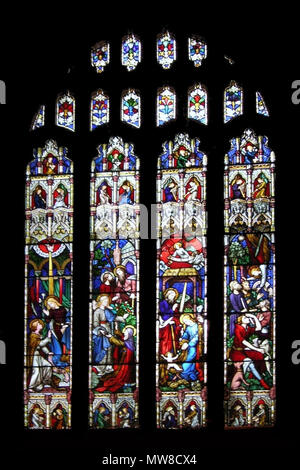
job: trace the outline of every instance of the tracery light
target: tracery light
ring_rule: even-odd
[[[122,54],[121,52],[122,60],[122,65],[126,67],[128,71],[134,70],[141,61],[141,42],[133,33],[123,38],[122,43]]]
[[[100,41],[91,48],[91,65],[95,68],[97,73],[102,73],[107,65],[110,63],[110,45],[108,41]]]
[[[93,130],[100,126],[108,123],[109,121],[110,107],[110,103],[108,95],[103,92],[102,90],[98,90],[98,91],[92,94],[91,102],[90,117],[90,129]]]
[[[173,35],[168,32],[159,35],[157,41],[157,62],[161,65],[163,69],[170,69],[171,66],[176,59],[176,41]]]
[[[45,105],[42,105],[37,112],[34,117],[31,126],[31,130],[35,130],[45,126]]]
[[[134,127],[139,128],[141,125],[141,98],[139,92],[136,90],[130,89],[122,92],[121,109],[121,120]]]
[[[269,117],[269,112],[264,99],[263,98],[261,93],[260,92],[256,92],[256,110],[257,114],[260,114],[264,116]]]
[[[69,91],[66,93],[58,96],[56,104],[56,123],[59,127],[63,127],[74,132],[75,130],[75,98],[71,95]]]
[[[239,116],[243,114],[243,89],[235,81],[231,81],[229,86],[225,89],[224,94],[224,122],[226,123]]]
[[[196,84],[188,90],[188,118],[196,120],[206,125],[208,122],[208,112],[207,93],[206,88],[200,84]]]
[[[160,126],[176,118],[176,95],[174,89],[170,87],[164,87],[159,89],[157,95],[157,126]]]
[[[193,62],[195,67],[198,67],[202,65],[202,61],[207,58],[207,44],[205,41],[198,37],[192,37],[188,39],[188,50],[189,60]]]

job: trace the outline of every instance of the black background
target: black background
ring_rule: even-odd
[[[300,414],[299,381],[300,366],[291,363],[292,342],[300,337],[300,320],[298,296],[299,259],[298,226],[300,173],[298,136],[300,108],[291,102],[292,84],[299,70],[299,43],[292,20],[283,18],[276,25],[260,20],[250,31],[244,22],[236,31],[232,27],[235,18],[229,16],[221,27],[207,20],[197,21],[155,21],[149,13],[148,20],[114,18],[104,27],[100,11],[88,26],[73,22],[63,13],[52,23],[45,20],[46,13],[34,23],[13,23],[13,34],[2,33],[1,78],[7,85],[7,104],[0,107],[1,124],[2,216],[1,232],[2,250],[2,310],[0,327],[1,337],[7,343],[7,365],[0,365],[1,418],[4,448],[12,459],[20,457],[26,462],[33,444],[36,453],[77,461],[99,463],[104,454],[143,456],[147,453],[197,453],[199,459],[208,454],[212,459],[217,455],[211,450],[262,449],[268,455],[279,449],[291,449],[297,445]],[[155,334],[155,240],[144,240],[141,244],[141,305],[140,430],[88,430],[88,383],[87,356],[88,344],[89,166],[97,145],[108,140],[111,135],[118,135],[135,144],[135,153],[141,157],[141,202],[148,205],[155,202],[155,186],[156,164],[162,142],[180,131],[188,132],[191,137],[199,136],[202,149],[208,153],[208,226],[208,294],[210,327],[208,372],[209,400],[208,428],[194,432],[155,430],[154,348]],[[277,253],[277,420],[275,428],[224,432],[223,427],[222,297],[223,229],[223,155],[229,148],[229,138],[240,135],[248,127],[269,136],[270,147],[275,151],[277,159],[276,247]],[[47,138],[54,138],[60,146],[66,146],[75,164],[74,308],[73,395],[73,426],[71,431],[31,431],[23,429],[23,383],[24,187],[26,163],[32,159],[32,147],[42,146]],[[207,85],[209,93],[209,127],[186,121],[185,110],[186,89],[197,80]],[[121,91],[129,86],[140,89],[143,100],[143,124],[140,130],[132,129],[119,121],[119,103]],[[158,87],[167,84],[175,87],[178,98],[178,116],[176,122],[158,129],[155,125],[155,94]],[[89,133],[89,97],[98,87],[108,91],[112,100],[112,115],[110,125]],[[77,99],[76,134],[54,127],[54,105],[57,94],[67,89],[74,93]],[[236,79],[245,89],[245,115],[223,126],[223,91],[230,79]],[[176,34],[178,45],[178,60],[169,71],[164,71],[155,63],[155,37],[164,27]],[[143,40],[143,61],[136,71],[129,73],[120,65],[120,45],[122,36],[131,30]],[[109,39],[111,43],[111,66],[100,76],[90,67],[90,47],[100,39]],[[190,33],[198,33],[208,41],[208,58],[198,70],[187,59],[187,39]],[[34,133],[29,132],[32,117],[42,103],[47,105],[46,127]],[[270,120],[255,114],[255,90],[262,92],[271,114]],[[232,67],[223,60],[224,53],[233,58],[237,63]],[[279,33],[284,25],[289,27],[288,33]]]

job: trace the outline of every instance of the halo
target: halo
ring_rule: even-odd
[[[101,299],[103,297],[108,297],[109,299],[110,304],[111,302],[111,296],[109,294],[105,293],[102,293],[104,294],[99,294],[101,295],[97,296],[96,300],[97,304]]]
[[[108,273],[112,275],[113,276],[114,276],[113,272],[109,271],[104,271],[101,275],[100,280],[101,278],[101,282],[103,282],[103,279],[104,275]]]
[[[179,295],[178,291],[174,288],[169,288],[165,290],[163,294],[165,299],[166,297],[168,293],[168,292],[172,291],[175,292],[175,302],[179,296]]]
[[[118,269],[122,269],[125,273],[126,271],[126,270],[125,266],[121,265],[118,265],[114,268],[113,273],[116,277],[116,270]]]
[[[187,313],[185,313],[181,315],[180,318],[180,323],[183,324],[184,317],[185,319],[186,317],[192,320],[193,321],[195,321],[192,315]]]
[[[44,305],[47,309],[47,306],[48,300],[53,299],[61,306],[62,305],[59,301],[59,298],[57,296],[53,295],[51,295],[47,296],[44,300]]]
[[[133,330],[133,336],[136,336],[136,328],[134,326],[130,325],[127,325],[123,328],[122,333],[126,332],[124,331],[129,328]]]

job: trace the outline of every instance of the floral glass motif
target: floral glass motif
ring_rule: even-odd
[[[160,35],[157,40],[157,60],[160,65],[165,69],[169,69],[173,63],[176,59],[176,42],[174,37],[168,32],[167,32]]]
[[[199,38],[194,37],[188,39],[189,60],[193,62],[195,67],[197,67],[201,66],[202,62],[207,56],[207,44],[203,40]]]
[[[122,65],[126,67],[128,71],[133,71],[141,60],[141,42],[135,35],[131,34],[122,39]]]
[[[190,88],[188,92],[188,118],[196,120],[204,124],[208,124],[207,111],[207,93],[206,88],[199,84],[193,86],[195,87]]]
[[[139,212],[139,159],[135,156],[133,145],[126,143],[119,137],[112,137],[107,144],[103,144],[98,147],[98,156],[92,161],[90,196],[91,203],[90,222],[90,299],[89,380],[90,404],[89,409],[89,426],[96,429],[111,428],[138,428],[139,349]]]
[[[32,122],[31,129],[31,130],[35,130],[39,128],[44,127],[45,123],[45,105],[42,105],[39,109],[37,113],[35,115]]]
[[[67,156],[67,148],[58,147],[54,140],[48,140],[44,147],[34,151],[34,159],[28,164],[26,172],[26,218],[25,233],[26,237],[25,256],[25,314],[24,337],[24,399],[25,427],[31,429],[67,429],[71,427],[72,352],[72,302],[73,278],[72,274],[73,230],[73,164]]]
[[[169,87],[163,87],[158,91],[157,98],[157,126],[160,126],[171,120],[174,120],[176,117],[176,95],[174,89]]]
[[[157,178],[157,254],[157,278],[156,347],[157,427],[165,429],[196,429],[206,425],[207,377],[207,271],[206,235],[207,231],[206,195],[206,178],[207,156],[199,150],[199,139],[190,139],[188,134],[177,134],[174,140],[163,143],[163,152],[159,159]]]
[[[264,116],[269,117],[269,112],[265,102],[260,92],[256,92],[256,110],[257,114],[260,114]]]
[[[229,86],[225,89],[224,96],[224,122],[226,123],[230,121],[236,117],[243,114],[243,89],[234,81],[232,81]]]
[[[100,126],[109,123],[109,97],[101,90],[99,90],[92,95],[91,103],[90,118],[90,129],[93,130]]]
[[[231,140],[231,147],[225,158],[224,187],[225,215],[224,225],[225,233],[224,239],[225,249],[224,276],[224,374],[225,394],[224,398],[225,424],[226,428],[252,428],[273,426],[275,422],[276,399],[276,340],[275,336],[276,306],[275,227],[275,154],[268,146],[268,138],[257,136],[252,129],[247,129],[242,136]]]
[[[96,72],[98,73],[102,73],[103,72],[105,67],[109,64],[110,60],[110,46],[109,42],[105,41],[101,41],[91,48],[91,65],[96,68]]]
[[[63,127],[74,132],[75,130],[75,98],[68,92],[65,94],[61,95],[57,98],[56,119],[56,124],[61,127]]]
[[[121,120],[132,126],[139,128],[141,125],[141,99],[139,93],[135,90],[130,89],[122,93],[122,103],[121,116]]]

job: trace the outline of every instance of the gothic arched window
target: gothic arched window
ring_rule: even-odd
[[[25,426],[34,429],[66,429],[72,426],[71,417],[81,414],[93,429],[138,428],[142,422],[163,429],[197,429],[220,421],[218,394],[224,377],[224,427],[267,427],[275,424],[275,218],[275,159],[270,128],[272,109],[258,83],[244,80],[236,71],[235,64],[210,38],[204,39],[193,31],[154,31],[149,35],[136,31],[117,33],[104,28],[88,45],[85,58],[79,58],[41,106],[37,103],[31,123],[31,139],[34,156],[26,169],[25,328]]]

